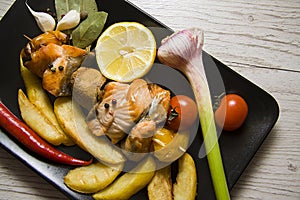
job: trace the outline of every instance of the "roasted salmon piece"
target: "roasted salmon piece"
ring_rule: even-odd
[[[92,132],[96,135],[107,135],[111,140],[114,144],[118,142],[123,139],[125,135],[129,133],[131,128],[132,128],[152,102],[152,100],[148,86],[146,81],[141,79],[137,79],[130,84],[115,82],[110,82],[105,86],[104,91],[103,100],[92,109],[87,118],[88,125]]]
[[[52,44],[51,42],[51,44],[44,46],[43,46],[36,51],[32,52],[30,56],[31,56],[31,60],[24,63],[24,66],[30,70],[33,73],[41,78],[42,78],[44,73],[46,69],[50,67],[53,62],[58,58],[62,56],[62,53],[60,45]]]
[[[30,45],[31,49],[31,51],[37,51],[40,47],[45,46],[51,43],[59,45],[67,44],[69,40],[69,39],[68,35],[62,32],[58,31],[49,31],[47,32],[46,32],[37,36],[29,41],[28,45]]]
[[[27,43],[24,49],[21,54],[22,59],[25,66],[27,65],[27,62],[30,62],[32,59],[32,55],[30,55],[41,48],[41,47],[46,46],[51,43],[59,45],[67,44],[69,40],[68,36],[64,33],[59,31],[49,31],[34,37],[36,38],[31,39],[26,36],[30,41]]]
[[[130,132],[130,133],[126,139],[124,148],[128,151],[135,153],[146,153],[150,151],[152,140],[152,138],[156,130],[156,124],[154,121],[150,120],[142,120],[135,125]]]
[[[156,131],[156,123],[153,121],[148,119],[144,119],[144,120],[139,121],[131,130],[125,141],[121,146],[124,150],[125,149],[124,153],[129,160],[136,161],[140,160],[147,154],[145,153],[151,152],[153,147],[152,144],[152,138]]]
[[[170,97],[170,91],[164,89],[156,84],[148,84],[148,88],[150,93],[151,99],[151,103],[148,108],[144,112],[142,117],[138,123],[132,128],[128,136],[125,141],[124,148],[126,150],[134,153],[127,153],[127,157],[132,160],[139,160],[145,155],[140,153],[146,153],[151,151],[152,145],[152,138],[155,133],[157,128],[160,124],[166,120],[169,107]]]
[[[129,102],[131,107],[130,110],[131,110],[130,114],[133,119],[133,121],[136,121],[149,107],[152,101],[152,99],[148,85],[146,81],[142,79],[135,79],[131,84],[128,91],[126,98]]]
[[[160,103],[164,108],[167,112],[169,108],[170,97],[171,95],[169,90],[164,89],[158,85],[152,83],[148,85],[150,92],[151,96],[153,99],[156,98],[160,99]]]
[[[40,48],[38,52],[42,50],[44,53],[45,57],[40,57],[39,62],[43,62],[40,66],[45,70],[42,76],[42,80],[43,88],[53,95],[57,97],[58,96],[68,96],[72,94],[72,87],[70,83],[72,74],[79,68],[84,58],[88,51],[72,46],[68,45],[62,45],[62,46],[51,43],[44,47]],[[37,68],[36,66],[33,67]]]
[[[151,119],[157,123],[158,124],[165,122],[167,118],[167,114],[169,109],[170,95],[170,91],[163,88],[156,84],[150,84],[148,85],[152,100],[151,106],[150,106],[147,114],[148,116],[147,117]]]
[[[111,139],[113,143],[117,143],[119,139],[123,138],[124,134],[124,131],[126,127],[130,126],[127,121],[130,121],[128,113],[124,115],[124,122],[118,125],[122,128],[114,128],[117,129],[113,132],[108,133],[108,130],[111,128],[116,116],[117,110],[123,109],[128,111],[129,105],[127,101],[125,101],[125,97],[130,86],[127,84],[115,82],[110,82],[104,86],[103,95],[102,101],[98,102],[91,110],[86,118],[87,124],[90,130],[93,134],[97,136],[101,136],[107,134]]]
[[[85,56],[88,52],[85,50],[66,44],[68,41],[68,36],[60,31],[50,31],[37,36],[30,40],[21,53],[22,58],[24,66],[30,70],[34,74],[43,79],[43,85],[44,89],[55,96],[66,96],[71,95],[70,80],[72,74],[75,70],[79,68]]]

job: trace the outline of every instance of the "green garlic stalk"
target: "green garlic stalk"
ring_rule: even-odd
[[[172,67],[180,71],[185,74],[189,81],[193,90],[196,100],[198,108],[206,152],[212,180],[215,192],[216,198],[220,200],[226,200],[230,198],[221,156],[218,142],[218,138],[215,124],[210,92],[202,60],[202,48],[204,39],[203,36],[203,31],[199,29],[194,28],[177,32],[163,40],[161,45],[157,53],[158,59],[164,64]]]

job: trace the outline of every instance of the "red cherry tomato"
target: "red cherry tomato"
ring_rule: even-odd
[[[168,115],[167,126],[171,129],[175,131],[181,130],[185,130],[191,127],[194,123],[197,118],[198,112],[197,106],[194,100],[187,96],[183,95],[179,95],[172,97],[170,101],[170,109]]]
[[[248,114],[248,106],[245,100],[240,96],[236,94],[229,94],[224,96],[221,100],[220,105],[217,109],[215,113],[215,120],[217,125],[227,131],[232,131],[238,129],[244,122]]]

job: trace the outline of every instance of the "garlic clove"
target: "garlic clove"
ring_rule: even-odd
[[[56,30],[62,31],[65,30],[71,29],[76,27],[80,22],[80,13],[78,11],[74,10],[71,10],[58,22]]]
[[[31,9],[27,2],[25,3],[27,7],[31,13],[34,17],[36,21],[38,26],[43,32],[52,31],[54,30],[56,24],[55,20],[50,14],[43,12],[37,12]]]

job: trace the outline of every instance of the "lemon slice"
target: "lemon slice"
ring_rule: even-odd
[[[156,42],[154,37],[150,29],[139,23],[135,22],[120,22],[112,25],[105,30],[98,39],[95,50],[97,63],[102,74],[109,79],[120,82],[130,82],[145,75],[151,68],[154,62],[156,55]]]

